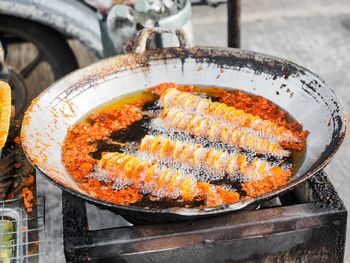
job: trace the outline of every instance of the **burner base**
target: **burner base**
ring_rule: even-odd
[[[63,212],[65,253],[67,262],[79,262],[83,261],[96,262],[162,262],[171,258],[171,262],[206,262],[210,259],[216,262],[268,262],[272,261],[325,262],[342,262],[344,254],[347,212],[342,202],[324,173],[320,173],[291,192],[284,195],[278,200],[270,201],[262,205],[260,209],[255,211],[243,211],[206,219],[176,223],[135,226],[97,230],[88,230],[88,225],[84,201],[67,193],[63,193]]]

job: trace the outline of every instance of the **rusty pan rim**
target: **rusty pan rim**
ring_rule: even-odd
[[[286,185],[275,190],[260,196],[252,198],[248,198],[234,204],[202,209],[196,208],[183,208],[175,207],[164,209],[146,209],[142,207],[130,206],[124,206],[102,200],[80,192],[53,179],[48,174],[38,167],[32,159],[28,150],[25,144],[25,136],[21,135],[23,149],[27,158],[41,175],[46,179],[63,190],[72,194],[89,202],[126,212],[131,211],[142,213],[157,214],[167,214],[185,218],[203,217],[212,215],[221,214],[238,211],[250,206],[275,197],[294,188],[297,185],[305,181],[320,171],[333,159],[335,154],[344,141],[347,132],[348,118],[341,99],[338,97],[333,89],[327,86],[337,99],[344,116],[341,120],[342,128],[341,134],[337,135],[337,139],[328,153],[326,159],[312,168]],[[105,62],[117,60],[121,58],[133,57],[139,62],[138,66],[141,67],[150,60],[152,61],[166,59],[176,58],[180,55],[184,59],[194,57],[199,52],[199,59],[212,59],[208,56],[221,53],[224,55],[238,55],[242,54],[249,56],[263,58],[276,62],[286,64],[296,69],[298,74],[308,74],[324,82],[318,75],[305,68],[290,61],[280,58],[262,53],[242,49],[209,47],[194,47],[189,49],[177,48],[169,48],[149,50],[142,55],[136,54],[126,54],[100,60],[93,64],[82,69],[79,69],[67,75],[67,76],[79,71],[85,70],[98,64],[109,64]],[[94,81],[97,76],[92,73],[87,75],[79,81],[79,85],[83,85],[87,82]],[[112,70],[105,74],[111,74],[131,69],[126,67],[123,69]],[[37,98],[44,96],[53,85],[51,85],[41,93]],[[23,124],[21,130],[27,125]],[[36,103],[36,98],[31,106]]]

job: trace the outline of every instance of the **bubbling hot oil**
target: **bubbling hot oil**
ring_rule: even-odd
[[[185,144],[189,143],[202,145],[203,147],[212,148],[224,151],[231,154],[244,154],[249,162],[258,157],[272,165],[277,165],[285,169],[293,167],[293,171],[296,172],[303,162],[305,155],[305,150],[299,151],[291,150],[291,156],[287,158],[279,158],[269,155],[259,155],[254,152],[245,151],[220,142],[213,142],[205,138],[196,137],[174,129],[168,129],[158,118],[152,117],[157,115],[161,112],[162,107],[158,101],[159,97],[148,92],[140,91],[117,98],[110,102],[93,111],[95,113],[117,109],[126,104],[134,104],[141,100],[145,101],[141,111],[145,113],[141,120],[137,121],[125,129],[112,133],[107,140],[97,141],[97,150],[89,155],[98,160],[103,152],[118,152],[132,154],[138,158],[145,161],[152,162],[157,159],[157,164],[158,174],[162,172],[167,168],[170,168],[171,174],[175,172],[180,172],[182,176],[193,176],[197,182],[207,182],[215,185],[219,185],[231,191],[237,191],[243,198],[246,194],[242,187],[241,183],[251,180],[261,180],[258,174],[248,177],[238,173],[231,177],[225,172],[201,166],[195,168],[176,160],[159,160],[156,157],[137,150],[138,145],[140,145],[142,138],[147,135],[161,135],[172,140],[176,140]],[[159,189],[153,193],[146,186],[141,189],[144,198],[139,202],[132,205],[135,206],[164,208],[174,206],[180,206],[195,207],[203,203],[196,201],[186,204],[178,199],[180,192],[175,189],[170,198],[164,198],[164,189]],[[196,90],[216,102],[221,98],[216,97],[215,89],[210,89],[203,87],[196,87]],[[132,183],[127,180],[116,180],[113,184],[114,189],[118,190]],[[95,172],[90,175],[102,182],[108,182],[107,176],[102,172],[97,173]],[[287,122],[291,122],[296,121],[292,116],[288,114]],[[110,144],[109,141],[117,142],[122,144]],[[82,121],[89,121],[86,116]],[[159,199],[154,199],[155,195]]]

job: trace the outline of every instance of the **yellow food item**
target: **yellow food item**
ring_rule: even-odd
[[[203,99],[202,97],[194,95],[190,93],[180,91],[174,88],[169,88],[162,93],[160,100],[165,108],[168,110],[172,108],[177,108],[186,111],[186,112],[196,114],[196,116],[204,116],[212,118],[217,121],[220,120],[236,126],[250,128],[259,132],[265,137],[268,138],[272,136],[279,142],[285,141],[300,142],[300,138],[290,130],[269,120],[265,120],[260,117],[236,108],[228,106],[224,103],[214,102],[208,99]]]
[[[235,146],[247,150],[263,154],[270,154],[274,156],[279,156],[284,157],[290,155],[290,152],[277,143],[273,142],[266,138],[262,138],[252,133],[240,129],[227,126],[215,121],[211,121],[208,117],[201,117],[176,108],[164,108],[162,114],[162,120],[167,128],[171,128],[188,133],[197,137],[204,137],[213,142],[217,141],[221,141],[229,145]]]
[[[179,172],[173,171],[168,168],[163,170],[147,161],[143,161],[134,156],[129,154],[119,153],[107,153],[103,155],[97,166],[99,174],[106,174],[107,178],[110,180],[119,182],[119,188],[126,190],[131,186],[137,187],[140,191],[149,193],[155,198],[161,198],[166,197],[168,198],[179,197],[186,201],[192,201],[196,198],[204,200],[207,207],[211,207],[219,205],[235,203],[239,201],[240,195],[236,192],[232,192],[221,187],[204,182],[198,182],[195,177],[188,175],[183,175]]]
[[[160,135],[157,136],[147,135],[141,140],[140,151],[143,152],[148,153],[156,159],[163,160],[168,160],[174,162],[181,162],[182,164],[189,165],[196,168],[204,167],[209,170],[226,171],[230,176],[234,176],[239,173],[251,179],[254,178],[263,178],[267,176],[274,176],[278,177],[282,175],[287,178],[291,176],[292,172],[291,170],[284,170],[280,167],[271,165],[267,162],[256,157],[249,163],[245,155],[225,152],[224,151],[211,148],[206,148],[198,144],[185,143],[167,138]],[[162,150],[168,153],[166,154],[162,154]],[[179,156],[181,157],[177,159],[173,157]]]
[[[11,90],[10,86],[6,83],[2,81],[0,81],[0,149],[4,147],[8,134],[10,124],[11,110]]]

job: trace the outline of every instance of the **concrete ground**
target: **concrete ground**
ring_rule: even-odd
[[[285,58],[308,68],[323,78],[342,98],[347,109],[350,109],[350,77],[348,73],[350,66],[350,0],[311,0],[307,1],[293,0],[243,0],[242,5],[242,48],[261,52]],[[39,178],[39,191],[46,196],[47,204],[46,212],[47,244],[48,257],[42,259],[42,262],[64,262],[62,242],[60,190],[49,183]],[[193,21],[195,40],[198,45],[226,46],[226,5],[222,4],[219,8],[193,7]],[[326,169],[332,181],[346,205],[350,208],[350,195],[348,190],[350,186],[350,181],[348,176],[350,151],[350,140],[348,136],[344,144],[330,165]],[[345,262],[350,262],[350,246],[348,241]],[[90,61],[85,59],[84,65]],[[99,213],[92,209],[92,213]],[[348,226],[348,238],[350,231]]]

